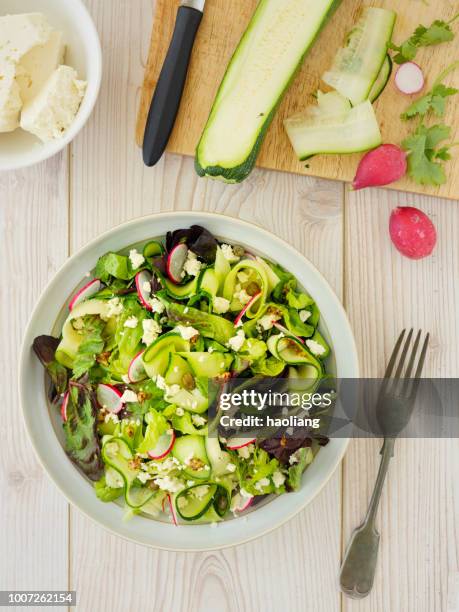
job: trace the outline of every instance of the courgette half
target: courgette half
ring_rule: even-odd
[[[220,518],[224,516],[230,505],[230,501],[229,494],[226,488],[216,483],[209,482],[205,484],[199,484],[189,487],[178,494],[175,499],[175,503],[177,512],[181,518],[187,521],[194,521],[199,519],[205,515],[212,507],[216,513],[216,518]]]
[[[198,174],[233,183],[241,182],[249,175],[253,168],[265,135],[278,107],[296,72],[324,24],[342,0],[261,0],[231,60],[219,89],[208,120],[197,148],[195,168]]]
[[[380,8],[366,7],[362,11],[359,21],[348,35],[345,46],[338,51],[331,69],[323,75],[322,80],[328,85],[350,100],[354,106],[370,98],[370,93],[384,63],[395,23],[396,15],[394,11]]]

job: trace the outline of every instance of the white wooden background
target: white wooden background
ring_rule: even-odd
[[[215,211],[258,223],[284,238],[308,256],[329,280],[344,303],[354,329],[364,374],[381,375],[397,334],[405,326],[418,326],[433,333],[426,373],[435,376],[457,376],[459,363],[459,212],[458,203],[375,190],[352,194],[342,184],[256,170],[241,186],[228,186],[196,178],[191,159],[168,156],[154,169],[145,169],[134,141],[135,117],[154,8],[153,0],[87,0],[103,43],[105,70],[100,100],[87,127],[67,152],[31,170],[0,174],[0,375],[2,394],[0,413],[0,589],[76,589],[79,612],[158,611],[221,611],[396,612],[446,612],[459,611],[459,441],[400,440],[383,497],[379,520],[382,536],[378,574],[373,594],[363,602],[350,601],[340,595],[337,577],[344,545],[363,515],[374,481],[378,460],[378,444],[367,441],[352,443],[341,468],[314,502],[290,523],[258,541],[221,552],[186,554],[160,552],[125,542],[105,532],[68,505],[38,465],[23,428],[16,387],[18,351],[26,321],[42,289],[68,255],[111,226],[144,214],[174,209]],[[434,256],[418,263],[402,259],[389,242],[387,228],[390,211],[397,205],[416,205],[435,219],[440,239]]]

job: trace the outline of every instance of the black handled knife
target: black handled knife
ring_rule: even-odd
[[[205,0],[181,0],[177,15],[174,31],[170,45],[152,100],[144,133],[143,148],[143,155],[144,163],[148,166],[154,166],[163,155],[172,131],[180,105],[194,41],[202,19],[205,4]]]

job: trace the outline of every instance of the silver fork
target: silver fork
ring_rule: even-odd
[[[377,402],[378,421],[384,434],[384,442],[381,452],[381,461],[375,486],[364,522],[353,533],[345,554],[340,574],[340,585],[343,592],[351,598],[363,598],[369,594],[373,585],[377,561],[380,537],[375,525],[376,516],[383,487],[389,464],[392,457],[396,438],[408,423],[413,409],[429,342],[429,333],[425,337],[413,379],[411,377],[422,335],[421,330],[417,334],[408,361],[405,372],[403,373],[413,335],[412,328],[406,337],[399,361],[398,355],[407,331],[402,331],[397,341],[388,364]],[[394,376],[392,375],[398,360]]]

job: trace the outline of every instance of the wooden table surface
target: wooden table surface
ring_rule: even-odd
[[[24,431],[16,387],[18,354],[25,325],[41,290],[67,257],[101,232],[136,216],[167,210],[213,210],[256,223],[280,235],[309,257],[332,285],[345,306],[354,329],[364,376],[380,376],[399,330],[408,325],[431,331],[432,339],[426,374],[439,377],[457,376],[459,363],[459,212],[458,203],[379,190],[351,193],[344,184],[257,170],[243,185],[233,186],[197,179],[192,159],[168,156],[154,169],[145,169],[134,141],[135,119],[154,7],[151,0],[87,0],[103,43],[105,70],[100,98],[89,124],[66,152],[32,169],[0,174],[0,377],[2,392],[0,427],[0,589],[76,589],[79,611],[212,611],[405,612],[450,612],[459,610],[459,440],[400,440],[382,499],[378,523],[382,535],[378,571],[373,592],[365,601],[355,602],[340,596],[337,579],[343,549],[351,532],[363,516],[377,470],[379,444],[375,441],[352,442],[342,465],[318,497],[289,524],[252,543],[220,552],[187,554],[161,552],[124,542],[108,533],[71,508],[40,467]],[[437,225],[440,240],[433,256],[417,263],[402,258],[391,246],[387,229],[390,211],[398,205],[415,205],[428,213]]]

